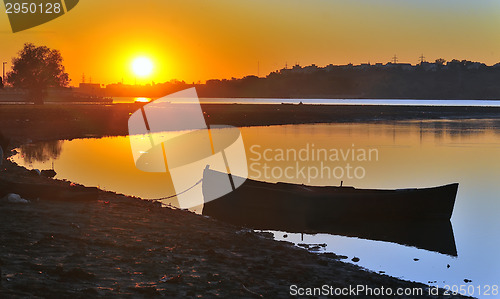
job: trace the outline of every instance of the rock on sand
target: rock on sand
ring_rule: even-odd
[[[25,204],[29,203],[29,201],[25,199],[23,199],[20,195],[12,193],[10,193],[8,194],[2,198],[0,199],[3,201],[5,201],[11,203],[21,203]]]

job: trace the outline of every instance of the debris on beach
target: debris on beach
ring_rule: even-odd
[[[181,274],[180,274],[172,276],[166,275],[164,275],[160,280],[160,282],[165,283],[178,283],[182,281],[182,277]]]
[[[236,234],[241,235],[241,234],[245,235],[250,233],[250,235],[253,231],[250,229],[243,229],[236,231]]]
[[[25,204],[30,203],[30,201],[22,198],[20,195],[13,193],[9,193],[0,200],[5,201],[11,203],[20,203]]]
[[[348,257],[349,256],[342,255],[338,255],[334,253],[330,252],[326,252],[328,253],[323,253],[323,256],[325,256],[331,259],[338,260],[347,259]]]
[[[327,244],[324,243],[320,244],[310,244],[300,243],[296,245],[303,248],[304,248],[310,251],[318,251],[326,248]]]
[[[249,289],[243,284],[242,285],[242,289],[250,294],[251,294],[256,297],[261,298],[264,296],[262,295],[257,293]]]
[[[273,239],[274,238],[274,234],[270,232],[266,232],[262,231],[261,232],[257,231],[255,232],[254,232],[256,236],[263,238]]]

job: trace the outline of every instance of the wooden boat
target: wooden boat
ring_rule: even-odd
[[[285,183],[269,183],[247,179],[241,186],[232,192],[204,204],[203,214],[230,223],[251,228],[310,233],[326,233],[399,243],[455,256],[457,255],[450,219],[452,214],[458,187],[457,183],[437,187],[388,190],[368,189],[358,189],[351,187],[325,187],[309,186]],[[204,196],[208,196],[217,180],[227,179],[227,174],[205,169],[202,186]]]
[[[451,184],[437,187],[387,190],[371,189],[357,189],[352,187],[310,186],[285,183],[271,183],[247,179],[239,188],[219,198],[205,203],[204,208],[204,214],[216,217],[224,215],[244,223],[249,222],[259,222],[280,219],[287,219],[295,221],[305,221],[309,223],[378,220],[420,220],[424,219],[449,220],[452,214],[458,187],[458,183]],[[211,186],[217,186],[215,182],[227,179],[227,174],[205,168],[202,187],[204,195],[210,193]]]

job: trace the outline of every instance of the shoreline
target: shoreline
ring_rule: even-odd
[[[238,127],[322,123],[381,122],[408,120],[456,119],[500,119],[500,107],[420,106],[387,106],[365,105],[308,105],[256,104],[201,104],[202,110],[210,116],[210,125],[217,124],[230,125]],[[68,105],[64,104],[36,105],[0,105],[0,132],[13,142],[9,149],[29,142],[90,137],[117,136],[128,135],[128,121],[129,115],[142,107],[146,103],[138,103],[130,104],[122,103],[120,104],[80,104]]]
[[[48,296],[64,295],[69,296],[189,296],[288,297],[289,285],[307,287],[365,285],[372,287],[411,287],[428,288],[424,284],[406,281],[365,270],[355,265],[342,262],[335,254],[317,255],[298,248],[289,243],[276,241],[267,236],[185,211],[162,208],[151,202],[99,190],[97,199],[84,199],[63,201],[51,199],[50,195],[40,194],[39,200],[32,198],[30,204],[11,204],[0,201],[0,211],[3,216],[0,222],[0,244],[4,244],[0,253],[0,295],[17,296],[37,295]],[[10,149],[27,142],[102,136],[125,135],[123,121],[128,119],[128,114],[139,108],[138,104],[120,104],[121,106],[86,106],[76,110],[55,106],[32,106],[27,113],[25,106],[8,109],[0,108],[0,127],[4,135],[11,139]],[[318,115],[328,116],[328,112],[334,113],[325,119],[344,114],[339,122],[360,121],[374,121],[372,108],[357,114],[348,107],[337,111],[322,111],[315,108],[298,110],[296,106],[275,110],[289,105],[276,105],[270,109],[248,105],[202,104],[203,110],[209,113],[219,112],[211,119],[215,123],[238,125],[270,125],[286,120],[290,123],[313,123]],[[4,160],[0,177],[3,182],[20,182],[45,185],[54,190],[71,188],[70,183],[33,175],[25,169]],[[464,118],[468,112],[469,117],[499,118],[495,111],[463,111],[448,111],[449,116]],[[373,114],[388,121],[401,120],[396,118],[408,117],[411,112],[398,116],[399,109]],[[438,112],[424,110],[421,116],[436,117]],[[8,190],[0,184],[0,191]]]

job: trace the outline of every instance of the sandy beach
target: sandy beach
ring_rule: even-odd
[[[334,254],[314,254],[285,242],[274,241],[269,235],[257,233],[185,211],[162,208],[155,203],[98,190],[97,197],[82,198],[54,199],[48,191],[27,199],[29,203],[11,203],[5,200],[0,201],[0,297],[39,297],[43,298],[66,297],[86,298],[93,297],[186,297],[275,298],[290,297],[290,285],[306,288],[329,286],[336,288],[347,288],[361,285],[371,288],[423,288],[425,298],[451,298],[455,296],[430,295],[428,286],[367,271]],[[212,104],[202,106],[214,123],[241,126],[282,124],[289,123],[383,121],[406,119],[459,118],[487,118],[498,117],[498,108],[422,107],[341,106]],[[26,143],[38,141],[127,134],[127,122],[129,114],[141,107],[136,104],[115,105],[8,105],[0,107],[0,131],[9,141],[9,150]],[[36,175],[5,160],[0,171],[0,198],[10,192],[9,187],[15,182],[47,186],[52,193],[62,190],[85,190],[84,186],[71,186],[70,182],[56,181]]]

